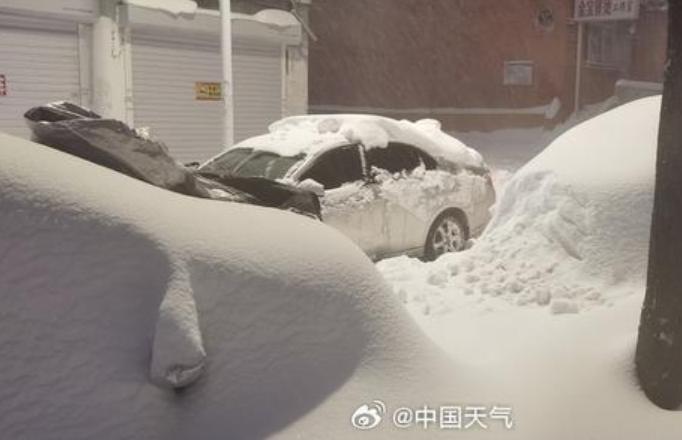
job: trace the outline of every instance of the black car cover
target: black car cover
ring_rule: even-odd
[[[264,179],[240,179],[198,172],[182,166],[171,157],[164,144],[140,136],[123,122],[111,119],[103,119],[94,112],[68,102],[59,102],[32,108],[23,115],[29,127],[34,141],[166,189],[191,196],[248,203],[295,211],[320,218],[320,204],[314,193]]]
[[[56,103],[33,108],[24,115],[32,134],[32,139],[37,142],[79,157],[157,186],[181,193],[201,197],[208,197],[207,193],[200,188],[191,173],[180,166],[167,154],[165,146],[157,142],[141,138],[123,122],[110,119],[101,119],[97,114],[69,103]]]

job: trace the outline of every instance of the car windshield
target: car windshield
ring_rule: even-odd
[[[305,155],[289,156],[282,156],[272,152],[255,150],[251,148],[239,148],[228,151],[201,167],[201,171],[212,172],[220,174],[227,174],[240,177],[261,177],[271,179],[277,179],[285,177],[288,172],[292,167],[303,159]]]

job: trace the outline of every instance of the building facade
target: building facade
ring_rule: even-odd
[[[28,108],[56,100],[68,100],[91,108],[105,116],[121,119],[137,127],[149,127],[152,135],[166,143],[174,157],[184,161],[204,160],[223,149],[223,110],[221,90],[220,12],[206,7],[187,12],[137,6],[134,1],[90,0],[1,0],[0,5],[0,130],[21,136],[30,135],[21,117]],[[287,11],[235,1],[232,18],[235,126],[234,137],[237,141],[263,132],[271,122],[285,115],[307,112],[307,39],[297,18]]]
[[[666,2],[658,0],[431,0],[356,0],[352,2],[317,0],[311,7],[311,25],[319,40],[310,46],[310,109],[315,112],[365,112],[412,119],[431,117],[441,120],[446,128],[461,131],[523,126],[553,125],[568,117],[576,108],[602,101],[613,95],[617,81],[661,82],[665,56],[667,21]],[[598,9],[601,16],[577,17],[580,11],[593,13]],[[627,14],[612,14],[612,9],[619,13],[621,5],[632,10]],[[601,13],[608,8],[611,15]]]

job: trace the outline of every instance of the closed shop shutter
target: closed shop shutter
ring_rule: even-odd
[[[150,127],[152,136],[166,143],[173,157],[184,162],[205,160],[222,150],[222,101],[196,99],[195,83],[220,82],[222,65],[219,42],[172,40],[134,34],[132,52],[133,90],[135,123],[136,127]],[[251,44],[235,44],[233,51],[235,122],[235,142],[265,132],[270,123],[280,118],[282,114],[282,53],[279,45]]]
[[[57,29],[54,22],[45,27],[23,27],[5,21],[0,16],[0,74],[6,83],[6,94],[0,97],[0,131],[23,137],[30,137],[30,133],[23,119],[23,113],[31,107],[53,101],[67,100],[80,104],[80,77],[77,24],[66,24],[63,29]]]

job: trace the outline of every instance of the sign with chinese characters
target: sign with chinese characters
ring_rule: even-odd
[[[7,96],[7,82],[5,74],[0,74],[0,96]]]
[[[575,0],[575,10],[574,17],[576,21],[602,21],[625,20],[633,20],[637,19],[639,14],[640,0]]]
[[[195,94],[196,100],[205,100],[218,101],[222,99],[222,90],[221,83],[217,82],[195,82]]]

